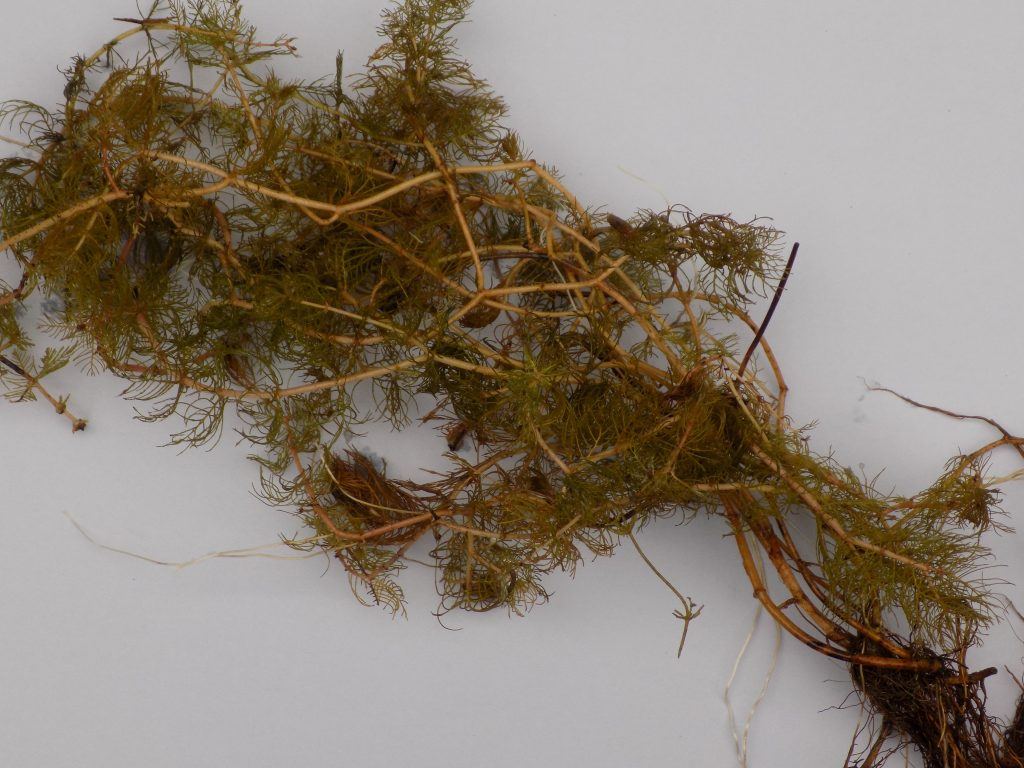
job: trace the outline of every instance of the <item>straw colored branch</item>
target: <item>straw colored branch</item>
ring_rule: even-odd
[[[768,469],[778,476],[825,525],[842,541],[852,547],[877,554],[930,575],[936,574],[937,568],[892,551],[859,537],[851,536],[833,516],[827,513],[816,498],[798,482],[779,464],[773,460],[757,446],[751,446],[750,450]]]
[[[30,388],[36,391],[48,402],[52,405],[56,413],[71,422],[73,432],[83,431],[87,425],[87,421],[76,416],[68,410],[66,400],[55,397],[48,391],[40,381],[15,362],[4,355],[0,355],[0,363],[5,367],[26,381]]]

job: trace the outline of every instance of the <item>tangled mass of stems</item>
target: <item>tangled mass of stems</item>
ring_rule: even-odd
[[[979,571],[988,555],[980,537],[999,525],[998,492],[984,472],[992,450],[1024,443],[1001,428],[990,444],[954,458],[934,485],[912,496],[893,496],[811,449],[784,414],[786,384],[772,351],[748,312],[754,300],[779,293],[779,232],[763,224],[674,208],[622,218],[589,210],[500,123],[505,105],[454,53],[452,33],[470,0],[406,0],[384,13],[381,44],[354,82],[344,80],[340,55],[334,76],[313,83],[282,81],[265,62],[295,52],[290,39],[262,41],[229,0],[161,2],[92,55],[72,61],[60,110],[8,101],[2,116],[25,136],[22,150],[0,162],[0,247],[21,277],[0,287],[0,379],[11,399],[45,398],[79,430],[86,426],[43,381],[70,361],[129,381],[127,396],[153,402],[147,418],[181,417],[177,443],[200,444],[218,438],[228,408],[253,446],[266,498],[299,514],[313,531],[294,545],[323,549],[340,561],[361,599],[401,611],[404,597],[396,578],[416,542],[430,541],[443,608],[524,610],[547,597],[540,577],[555,569],[573,569],[585,552],[605,554],[656,517],[710,515],[729,531],[756,598],[783,629],[810,648],[845,663],[878,724],[860,765],[877,764],[897,748],[915,746],[927,767],[1024,766],[1024,712],[1005,725],[985,713],[984,679],[995,671],[969,672],[965,654],[997,616],[996,596]],[[428,483],[392,480],[368,457],[338,446],[359,425],[384,421],[401,430],[414,415],[444,431],[447,466]],[[45,296],[44,329],[62,343],[35,356],[18,309],[33,292]],[[813,547],[797,546],[796,526],[812,532]],[[684,598],[684,622],[698,610]]]

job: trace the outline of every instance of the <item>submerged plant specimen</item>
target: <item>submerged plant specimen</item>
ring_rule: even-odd
[[[542,575],[576,566],[585,551],[604,555],[658,516],[686,520],[706,512],[731,534],[756,598],[779,625],[810,648],[847,663],[855,686],[880,718],[879,739],[863,764],[876,763],[888,735],[918,749],[927,767],[1024,766],[1024,707],[1006,728],[984,712],[984,679],[995,671],[969,672],[965,655],[996,617],[997,597],[978,571],[989,554],[980,537],[999,526],[998,492],[984,470],[991,451],[1024,443],[1004,430],[988,446],[954,457],[935,484],[912,496],[890,496],[810,447],[785,416],[786,384],[750,307],[784,282],[776,229],[673,207],[622,218],[587,208],[501,124],[505,105],[455,54],[451,31],[468,10],[469,0],[406,0],[384,13],[380,45],[362,75],[346,85],[340,55],[333,76],[313,83],[283,81],[265,63],[294,51],[291,39],[262,40],[229,0],[162,2],[91,56],[72,61],[60,110],[8,101],[2,117],[28,134],[27,150],[0,163],[0,247],[21,269],[19,281],[0,287],[0,378],[12,400],[43,396],[79,430],[86,425],[44,386],[46,375],[71,362],[127,380],[127,396],[153,403],[148,418],[181,417],[178,443],[198,445],[217,438],[229,408],[239,416],[261,466],[264,496],[301,516],[314,533],[297,546],[321,547],[341,562],[361,600],[403,610],[399,573],[413,544],[430,539],[443,608],[524,610],[546,598]],[[390,480],[368,457],[340,447],[347,432],[365,423],[409,426],[414,405],[442,430],[448,465],[429,483]],[[63,343],[35,358],[16,309],[34,291],[51,301],[44,329]],[[756,333],[751,346],[713,331],[724,320]],[[790,531],[809,521],[817,532],[813,550],[799,547]],[[749,363],[757,346],[771,375],[760,379]],[[778,595],[756,565],[761,555],[779,579]],[[684,600],[685,623],[699,610]]]

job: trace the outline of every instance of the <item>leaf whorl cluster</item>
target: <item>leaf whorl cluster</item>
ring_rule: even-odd
[[[636,212],[629,220],[583,207],[551,168],[531,159],[516,135],[501,125],[506,106],[456,54],[452,31],[468,10],[469,0],[407,0],[384,13],[380,45],[362,74],[346,83],[339,55],[334,75],[315,82],[285,81],[268,64],[295,51],[290,38],[262,41],[229,0],[162,2],[95,54],[72,61],[60,110],[8,101],[0,115],[29,136],[25,151],[0,162],[0,245],[21,270],[18,283],[0,285],[0,377],[11,400],[43,396],[83,428],[41,380],[70,361],[126,379],[128,396],[154,403],[147,418],[181,417],[175,442],[197,445],[217,438],[230,411],[257,452],[266,499],[295,510],[315,532],[303,545],[325,549],[343,564],[360,599],[403,610],[403,595],[396,578],[416,542],[430,541],[443,608],[524,610],[547,597],[541,578],[547,571],[575,568],[585,553],[605,554],[657,516],[715,515],[732,535],[758,600],[787,631],[813,649],[846,662],[889,731],[919,747],[928,765],[1021,765],[1018,749],[983,712],[983,679],[969,678],[963,654],[997,615],[991,585],[979,575],[987,555],[980,536],[999,526],[998,494],[984,476],[985,459],[997,446],[1021,444],[1009,434],[973,453],[955,457],[937,483],[914,496],[893,496],[811,449],[785,416],[785,381],[769,346],[762,340],[767,376],[744,370],[730,325],[757,330],[747,311],[779,279],[778,232],[767,224],[675,209]],[[339,446],[357,426],[386,420],[398,430],[410,424],[414,405],[440,428],[448,467],[427,484],[392,480],[366,456]],[[17,308],[35,291],[46,298],[45,330],[63,342],[35,360]],[[771,585],[757,565],[760,552],[779,580]],[[813,547],[797,545],[794,529],[812,533]],[[907,720],[909,699],[924,711]]]

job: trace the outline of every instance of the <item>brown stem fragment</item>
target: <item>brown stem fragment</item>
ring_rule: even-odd
[[[76,416],[67,409],[66,400],[55,397],[47,390],[41,382],[16,363],[4,355],[0,355],[0,363],[22,378],[48,402],[52,405],[56,413],[71,421],[72,433],[84,430],[87,425],[87,421]]]

